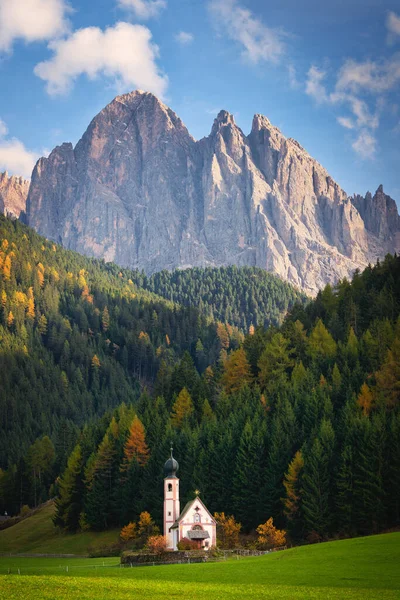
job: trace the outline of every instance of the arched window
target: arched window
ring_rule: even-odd
[[[200,523],[201,521],[201,517],[199,513],[195,513],[194,518],[194,522],[196,523]]]
[[[172,492],[172,485],[170,482],[168,485],[168,492]]]

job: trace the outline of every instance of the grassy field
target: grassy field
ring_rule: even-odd
[[[0,597],[10,600],[52,600],[57,599],[80,600],[119,600],[131,598],[150,599],[218,600],[261,599],[308,599],[391,600],[400,598],[400,533],[346,540],[296,548],[256,558],[245,558],[219,563],[126,568],[119,568],[118,559],[80,559],[0,558]]]
[[[52,518],[54,511],[54,503],[45,506],[30,517],[7,529],[0,531],[0,553],[64,554],[87,555],[89,547],[99,548],[118,542],[119,530],[113,530],[102,532],[85,532],[77,534],[63,534],[53,525]]]

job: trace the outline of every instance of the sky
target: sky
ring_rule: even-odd
[[[245,134],[250,132],[253,114],[265,114],[288,137],[294,138],[323,165],[348,194],[372,192],[382,183],[385,191],[400,202],[400,0],[219,0],[0,0],[0,171],[29,177],[36,160],[64,141],[77,142],[94,116],[118,94],[137,89],[153,92],[176,112],[196,139],[209,135],[215,115],[222,109],[229,110]]]

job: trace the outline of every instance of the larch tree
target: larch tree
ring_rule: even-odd
[[[243,387],[251,383],[252,379],[250,366],[246,356],[245,350],[242,347],[237,350],[233,351],[228,357],[224,365],[224,372],[222,377],[222,381],[225,391],[228,393],[239,391]]]
[[[179,394],[177,398],[172,407],[171,420],[172,423],[175,428],[180,429],[184,423],[189,421],[194,411],[193,401],[187,389],[184,387]]]

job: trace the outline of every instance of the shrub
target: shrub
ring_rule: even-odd
[[[198,548],[197,544],[195,541],[191,540],[188,538],[183,538],[177,543],[178,550],[183,551],[188,551],[193,550]]]
[[[156,535],[154,536],[150,536],[147,541],[147,547],[149,551],[150,552],[156,554],[161,554],[166,551],[167,545],[167,541],[165,537],[160,535]]]
[[[23,505],[20,510],[19,516],[22,517],[24,517],[28,515],[31,511],[30,507],[27,505]]]

